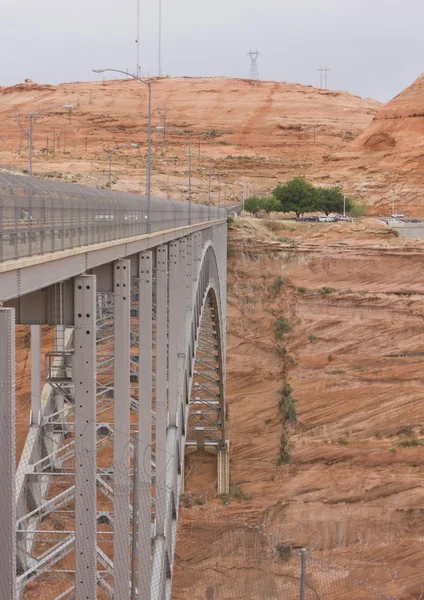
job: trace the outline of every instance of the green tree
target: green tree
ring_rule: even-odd
[[[280,203],[282,212],[295,212],[297,217],[304,213],[316,211],[316,204],[315,200],[316,196],[314,186],[302,178],[296,178],[283,185],[281,183],[275,188],[272,194]]]
[[[257,196],[251,196],[247,198],[246,199],[244,203],[244,210],[252,214],[254,214],[258,212],[264,208],[264,199]]]
[[[272,197],[266,198],[264,199],[263,206],[264,209],[268,214],[272,212],[277,212],[281,210],[281,206],[280,203],[275,197],[271,196]]]
[[[331,213],[343,213],[344,203],[344,197],[343,193],[339,187],[333,186],[334,187],[316,188],[316,208],[324,212],[327,216]],[[345,205],[347,213],[351,209],[352,203],[350,199],[346,198]]]

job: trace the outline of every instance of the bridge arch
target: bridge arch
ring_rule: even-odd
[[[163,600],[170,595],[179,498],[184,482],[184,451],[202,448],[218,455],[218,493],[226,493],[229,484],[225,386],[226,248],[226,221],[220,210],[194,206],[191,224],[187,220],[187,204],[152,200],[152,235],[145,235],[145,199],[49,182],[0,176],[0,262],[8,262],[1,276],[0,334],[6,354],[0,354],[0,366],[8,385],[4,387],[0,415],[8,419],[1,446],[11,459],[0,466],[3,488],[0,529],[11,532],[7,556],[15,557],[14,563],[0,557],[0,572],[8,575],[7,596],[12,600],[25,600],[31,581],[48,581],[53,570],[64,568],[63,586],[51,598],[95,598],[101,588],[104,597],[129,597],[131,589],[130,549],[134,514],[138,544],[137,574],[138,598]],[[65,331],[62,346],[46,354],[45,388],[32,394],[30,428],[16,473],[14,467],[14,391],[12,366],[3,357],[14,355],[14,322],[36,328],[45,325],[60,325]],[[41,343],[31,341],[32,373],[41,372]]]

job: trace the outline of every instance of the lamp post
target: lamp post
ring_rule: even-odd
[[[209,166],[208,173],[208,177],[209,181],[208,186],[208,219],[210,222],[211,216],[211,169]]]
[[[29,175],[32,179],[33,169],[32,161],[33,145],[33,130],[36,121],[39,116],[56,108],[66,108],[72,111],[73,105],[70,104],[66,105],[58,105],[44,109],[35,113],[30,114],[25,117],[29,120]]]
[[[148,87],[148,146],[147,169],[147,201],[148,207],[147,214],[147,233],[151,234],[151,110],[152,106],[151,99],[151,82],[145,80],[140,77],[122,70],[107,68],[109,69],[93,69],[94,74],[95,73],[114,72],[126,75],[140,82]]]
[[[179,133],[188,137],[188,166],[189,170],[188,179],[188,189],[189,211],[189,225],[193,224],[192,223],[191,213],[192,213],[192,202],[191,179],[191,132],[186,132],[182,130],[175,128],[168,129],[166,131],[172,131],[176,133]],[[159,131],[164,130],[164,126],[159,126],[155,129]]]
[[[235,182],[235,185],[239,185],[242,186],[242,208],[243,212],[244,210],[245,201],[248,196],[249,192],[250,184],[246,182]]]

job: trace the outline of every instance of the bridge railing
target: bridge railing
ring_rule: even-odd
[[[16,175],[0,174],[0,262],[82,246],[141,235],[148,233],[148,214],[147,197],[127,193],[106,191],[75,184],[40,180]],[[150,233],[189,225],[189,207],[187,202],[172,201],[165,199],[153,198],[151,202],[150,219]],[[227,210],[192,203],[191,216],[191,223],[195,224],[226,217]]]

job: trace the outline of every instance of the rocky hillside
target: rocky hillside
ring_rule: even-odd
[[[153,185],[155,194],[185,197],[187,190],[187,137],[174,130],[192,131],[192,146],[195,196],[198,201],[204,200],[207,191],[206,171],[210,166],[214,174],[213,197],[217,202],[217,172],[227,184],[228,198],[240,194],[240,187],[233,184],[240,179],[250,182],[254,191],[264,193],[274,188],[277,181],[300,175],[306,175],[326,165],[326,157],[332,153],[348,149],[371,122],[381,105],[378,101],[360,98],[346,92],[320,90],[312,87],[285,83],[222,78],[165,78],[151,80],[152,90],[154,139],[153,158]],[[122,146],[112,154],[113,189],[140,191],[144,190],[147,125],[147,88],[133,80],[102,81],[98,82],[65,84],[54,86],[27,83],[8,88],[0,88],[0,117],[2,122],[0,164],[27,168],[27,139],[22,136],[29,126],[23,115],[45,109],[47,114],[38,120],[34,130],[35,172],[47,173],[92,185],[106,184],[107,149]],[[71,103],[74,107],[71,118],[62,105]],[[156,129],[166,123],[167,133]]]
[[[329,157],[325,169],[319,168],[315,171],[315,177],[319,178],[329,172],[333,181],[344,181],[354,196],[359,197],[372,206],[372,211],[376,214],[390,214],[393,197],[396,202],[395,210],[404,212],[411,216],[424,214],[424,203],[422,191],[423,154],[424,144],[424,77],[420,76],[413,84],[380,109],[370,124],[351,146],[348,152],[336,152]]]

